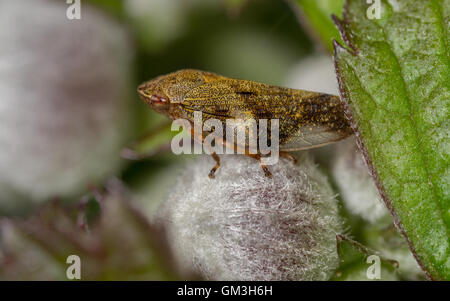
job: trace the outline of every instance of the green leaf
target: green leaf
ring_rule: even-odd
[[[394,217],[396,223],[408,240],[411,249],[432,278],[450,280],[450,174],[449,137],[450,63],[448,43],[450,36],[450,0],[417,1],[413,0],[381,0],[381,18],[370,20],[366,14],[369,4],[359,0],[348,0],[344,9],[344,21],[335,20],[346,43],[347,49],[335,42],[335,60],[341,95],[346,103],[347,113],[352,122],[364,154],[384,200]]]
[[[338,31],[332,22],[331,15],[334,14],[340,16],[342,9],[344,0],[294,0],[292,7],[300,13],[300,20],[307,19],[308,24],[303,23],[313,31],[313,36],[319,38],[320,42],[324,44],[331,53],[333,49],[332,40],[340,40],[340,36]]]
[[[233,15],[237,15],[244,6],[245,5],[248,3],[248,0],[222,0],[223,3],[226,9]]]
[[[389,260],[382,257],[376,252],[370,250],[359,243],[348,238],[342,235],[337,235],[337,249],[341,262],[332,280],[397,280],[397,273],[398,263],[394,260]],[[379,260],[379,279],[376,278],[370,279],[367,274],[371,274],[369,268],[374,269],[377,263],[376,260]]]

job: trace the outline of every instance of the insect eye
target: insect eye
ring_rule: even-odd
[[[151,100],[152,103],[157,105],[160,104],[168,104],[168,100],[165,98],[161,96],[157,95],[152,95]]]

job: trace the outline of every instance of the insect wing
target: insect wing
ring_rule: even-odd
[[[280,151],[294,151],[305,150],[323,146],[347,138],[350,134],[346,132],[329,131],[331,129],[321,126],[316,126],[311,128],[305,127],[301,127],[297,132],[292,134],[289,140],[280,146]]]

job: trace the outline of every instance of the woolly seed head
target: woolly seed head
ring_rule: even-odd
[[[94,183],[116,172],[120,166],[119,150],[129,138],[131,130],[133,109],[128,97],[131,88],[128,75],[132,57],[130,44],[125,31],[117,24],[86,4],[82,9],[82,21],[71,21],[66,18],[67,5],[58,1],[42,0],[1,1],[0,20],[0,54],[0,145],[4,146],[0,154],[0,210],[14,212],[20,207],[26,208],[55,197],[72,197],[85,190],[88,183]]]
[[[392,219],[381,198],[362,155],[359,150],[356,143],[355,138],[350,138],[338,144],[335,150],[335,156],[331,163],[331,171],[342,196],[343,200],[349,211],[356,215],[360,216],[365,220],[371,223],[378,223],[385,225],[392,223]]]
[[[319,54],[314,54],[303,59],[293,67],[293,68],[287,79],[286,86],[301,89],[337,95],[339,94],[338,86],[335,73],[333,60],[329,55]]]
[[[340,232],[341,227],[336,200],[326,178],[317,168],[307,155],[303,154],[296,165],[282,158],[277,165],[270,166],[273,177],[267,178],[255,160],[242,156],[222,156],[222,165],[213,180],[208,178],[208,173],[214,162],[210,157],[204,156],[188,165],[176,184],[167,200],[159,210],[157,220],[166,227],[168,237],[179,264],[186,271],[193,271],[210,280],[327,280],[338,264],[338,256],[336,250],[336,233]]]

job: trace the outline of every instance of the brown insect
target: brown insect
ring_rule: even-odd
[[[315,148],[338,141],[352,134],[353,132],[344,114],[344,109],[339,97],[333,95],[286,88],[251,81],[228,78],[213,73],[189,69],[179,71],[158,77],[139,86],[138,91],[141,98],[154,110],[174,120],[184,119],[194,123],[194,112],[201,112],[203,119],[214,118],[224,122],[229,119],[248,120],[275,119],[279,120],[279,155],[290,159],[295,162],[295,158],[286,152]],[[226,147],[241,151],[246,155],[258,160],[267,176],[271,176],[270,170],[261,161],[262,156],[259,152],[255,154],[248,151],[248,145],[239,145],[235,143],[230,143],[222,137],[218,137],[217,141]],[[215,152],[211,154],[217,163],[208,175],[212,178],[220,165],[220,158]],[[208,132],[203,132],[196,134],[191,131],[193,138],[203,142]]]

